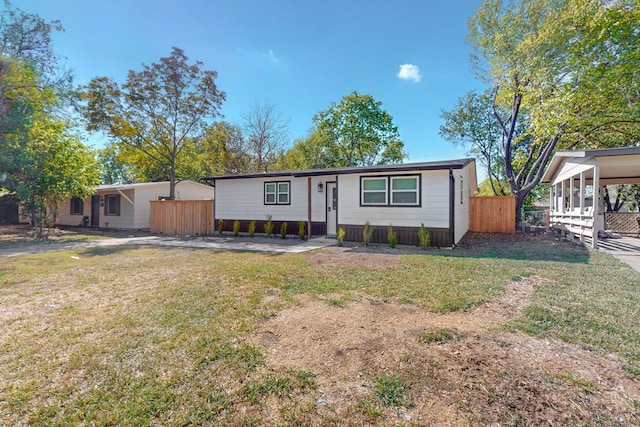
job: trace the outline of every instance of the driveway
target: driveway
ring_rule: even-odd
[[[0,249],[0,257],[10,257],[41,252],[102,247],[108,247],[130,245],[150,245],[170,247],[179,247],[203,249],[243,251],[251,252],[288,253],[300,253],[335,245],[335,239],[321,237],[307,240],[256,237],[252,238],[246,237],[217,237],[190,239],[184,239],[162,236],[143,236],[139,237],[124,237],[94,240],[81,242],[34,244],[22,247]]]
[[[608,253],[623,262],[629,265],[638,272],[640,272],[640,239],[633,237],[624,236],[620,238],[603,239],[603,238],[598,239],[598,250]]]

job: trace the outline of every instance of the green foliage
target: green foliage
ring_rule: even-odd
[[[280,234],[283,240],[284,238],[285,240],[287,233],[287,228],[288,224],[287,222],[283,222],[281,225],[280,230]]]
[[[342,247],[346,232],[343,226],[338,228],[336,235],[337,242],[339,247]]]
[[[234,236],[238,236],[241,228],[241,224],[239,220],[235,219],[233,225],[233,232]]]
[[[255,220],[251,220],[249,223],[248,228],[248,233],[250,237],[253,237],[255,235],[256,229],[256,222]]]
[[[306,238],[306,222],[301,220],[302,221],[298,221],[298,231],[297,233],[299,237],[303,240]]]
[[[317,135],[313,136],[313,144],[319,144],[310,148],[321,156],[313,156],[317,159],[328,158],[331,166],[367,166],[379,164],[398,163],[405,159],[404,145],[399,139],[398,129],[393,123],[393,119],[391,115],[381,108],[381,102],[377,101],[370,95],[362,95],[355,91],[343,97],[339,104],[332,103],[329,108],[316,114],[313,119]]]
[[[421,225],[417,233],[418,233],[419,242],[420,246],[423,250],[426,250],[430,245],[430,235],[428,229],[423,225],[425,224],[421,224]]]
[[[604,2],[596,0],[526,0],[510,2],[499,0],[484,0],[469,21],[468,41],[473,51],[473,64],[480,79],[492,84],[483,95],[467,94],[452,111],[443,113],[445,124],[441,129],[441,135],[450,141],[470,147],[470,152],[479,157],[492,184],[507,183],[510,193],[516,196],[516,209],[518,217],[527,197],[539,182],[553,153],[558,149],[601,148],[635,144],[640,134],[640,80],[638,73],[640,34],[636,29],[640,18],[640,6],[637,1]],[[504,191],[499,185],[492,189],[497,195]]]
[[[397,234],[393,229],[392,225],[389,225],[388,228],[387,239],[389,244],[391,248],[395,248],[397,244],[398,241]]]
[[[194,138],[190,142],[189,149],[185,156],[185,162],[194,165],[191,173],[182,172],[182,175],[188,175],[198,179],[205,176],[236,174],[249,172],[251,159],[247,151],[245,138],[240,127],[224,121],[218,121],[206,127],[203,136]]]
[[[87,103],[82,111],[86,120],[88,130],[104,131],[118,144],[123,153],[135,153],[139,155],[132,158],[132,162],[145,161],[159,169],[170,181],[170,199],[175,199],[175,184],[180,163],[185,160],[179,156],[184,149],[188,151],[191,140],[205,128],[207,119],[217,116],[225,96],[224,92],[219,91],[215,83],[217,72],[203,69],[200,62],[188,64],[188,59],[181,49],[173,48],[170,56],[148,66],[141,72],[130,71],[126,82],[121,86],[109,77],[96,77],[82,90]]]
[[[71,131],[71,123],[56,118],[52,111],[57,105],[58,100],[50,87],[38,88],[44,83],[34,68],[23,63],[16,63],[8,67],[2,79],[2,84],[18,87],[17,89],[7,88],[4,95],[11,105],[8,115],[21,118],[12,122],[11,128],[6,128],[1,143],[3,147],[0,164],[7,175],[9,189],[17,193],[24,211],[30,218],[36,229],[36,238],[48,238],[48,232],[56,223],[59,203],[72,196],[84,197],[92,191],[93,186],[98,184],[99,169],[93,154]]]
[[[460,339],[459,335],[452,331],[447,329],[428,329],[419,334],[419,338],[420,342],[427,344],[432,343],[445,343],[450,341]]]
[[[219,218],[218,221],[218,234],[221,235],[222,235],[223,232],[224,222],[222,218]]]
[[[273,222],[272,223],[271,215],[269,215],[265,224],[264,225],[264,232],[269,238],[273,233],[273,231],[275,226]]]
[[[362,233],[363,237],[363,242],[367,247],[369,244],[372,236],[374,231],[375,231],[375,227],[370,225],[369,221],[367,221],[363,227]]]
[[[412,403],[408,400],[407,393],[410,387],[404,383],[398,375],[394,373],[391,375],[383,375],[376,377],[376,385],[377,397],[386,405],[396,409],[403,407],[410,407]]]
[[[281,170],[294,170],[317,169],[327,168],[336,165],[329,149],[332,142],[321,133],[314,128],[306,139],[301,139],[294,142],[293,146],[279,157],[274,169]]]

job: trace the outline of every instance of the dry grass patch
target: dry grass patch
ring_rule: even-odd
[[[606,256],[588,254],[568,245],[551,256],[546,241],[507,242],[489,245],[476,254],[463,246],[459,252],[396,255],[382,270],[366,262],[377,259],[365,252],[329,250],[299,255],[249,254],[179,248],[119,247],[52,252],[1,259],[0,280],[0,425],[349,425],[592,424],[612,425],[639,422],[640,398],[638,376],[640,323],[630,302],[639,299],[638,277]],[[604,274],[604,265],[613,269],[613,275]],[[439,339],[425,339],[428,331]],[[443,339],[445,330],[455,339]],[[532,256],[537,244],[540,257]]]

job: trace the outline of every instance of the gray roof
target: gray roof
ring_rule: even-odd
[[[319,169],[269,172],[230,175],[214,176],[203,178],[207,181],[211,181],[229,179],[252,178],[277,177],[301,177],[363,173],[388,172],[416,171],[429,170],[438,170],[461,169],[476,160],[472,158],[465,158],[463,159],[427,162],[382,165],[359,167],[346,167]]]

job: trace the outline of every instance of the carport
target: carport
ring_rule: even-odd
[[[552,229],[589,243],[593,249],[598,248],[598,232],[608,229],[605,214],[603,186],[618,184],[640,184],[640,147],[556,152],[541,182],[550,183],[550,225]],[[640,213],[626,213],[625,221],[632,230],[628,235],[637,237]],[[640,248],[640,239],[624,239],[634,244]]]

